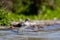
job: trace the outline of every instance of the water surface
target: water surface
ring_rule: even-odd
[[[23,31],[21,35],[16,32],[18,31],[6,30],[0,30],[0,40],[60,40],[60,32],[59,28],[60,30],[60,25],[51,25],[53,26],[49,26],[44,28],[40,28],[39,30],[50,30],[52,31],[44,32],[43,31],[37,32],[27,32],[25,31],[24,33]],[[28,29],[27,28],[27,30],[28,30]],[[56,29],[56,30],[55,31],[55,29]]]

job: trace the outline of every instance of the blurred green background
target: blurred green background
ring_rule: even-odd
[[[60,19],[60,0],[0,0],[0,25],[10,25],[10,22],[13,21],[20,21],[22,19],[23,20],[27,18],[30,18],[32,20],[51,20],[55,18]]]

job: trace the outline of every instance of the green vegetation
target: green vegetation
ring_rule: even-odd
[[[11,1],[13,0],[7,1],[8,0],[3,1],[5,0],[0,0],[0,25],[4,25],[5,27],[5,25],[9,26],[12,20],[13,21],[20,21],[20,19],[25,20],[23,19],[30,18],[32,20],[50,20],[56,17],[56,18],[60,19],[60,0],[15,0]]]

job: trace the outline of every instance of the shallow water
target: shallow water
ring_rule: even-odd
[[[43,31],[39,32],[22,32],[21,36],[18,32],[17,34],[17,31],[7,30],[0,30],[0,40],[60,40],[60,30],[59,30],[58,29],[60,28],[60,25],[55,25],[47,27],[46,27],[42,29],[39,30],[48,30],[57,29],[58,30],[58,31],[54,31],[42,32]]]

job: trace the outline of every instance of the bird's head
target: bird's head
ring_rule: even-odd
[[[24,22],[30,22],[30,19],[28,18],[24,20],[26,21]]]

